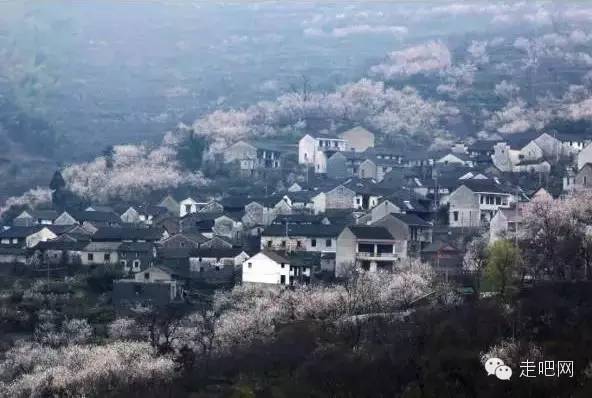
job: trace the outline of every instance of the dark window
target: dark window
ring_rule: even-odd
[[[282,241],[281,243],[281,247],[286,247],[286,241]]]
[[[312,247],[316,247],[317,241],[316,243],[316,239],[311,239],[311,245]]]
[[[269,240],[267,242],[267,247],[272,247],[272,242],[273,241]]]
[[[147,272],[145,274],[144,272],[144,277],[147,281],[150,277],[150,274]]]
[[[93,253],[88,253],[88,257],[87,255],[88,261],[92,261],[94,260],[94,256]]]
[[[285,268],[285,264],[283,263],[281,263],[281,268],[284,269]]]
[[[190,204],[186,204],[185,207],[186,213],[190,213],[191,211],[191,206]]]
[[[105,262],[109,262],[110,260],[110,253],[105,253],[104,256],[104,260]]]
[[[297,246],[296,244],[297,248],[301,248],[302,244],[301,245],[301,241],[297,241]]]
[[[331,239],[327,239],[326,242],[326,247],[332,247],[332,241]]]
[[[281,275],[280,278],[280,282],[283,286],[285,283],[285,275]]]
[[[454,211],[453,213],[453,217],[454,221],[458,221],[459,215],[458,211]]]
[[[496,205],[501,205],[501,197],[497,196],[495,202],[496,200]]]
[[[251,262],[247,262],[249,263],[247,264],[249,269],[252,268],[252,263]]]

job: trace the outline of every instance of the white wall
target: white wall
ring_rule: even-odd
[[[285,285],[289,284],[289,278],[290,268],[289,264],[285,264],[281,269],[281,265],[268,257],[263,253],[259,253],[244,262],[242,266],[242,282],[273,284],[280,284],[281,275],[285,275]]]

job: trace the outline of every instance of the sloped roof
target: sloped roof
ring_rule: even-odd
[[[154,244],[150,242],[124,242],[119,246],[119,251],[142,252],[150,252],[154,249]]]
[[[100,252],[105,251],[117,251],[121,245],[123,243],[119,242],[91,242],[84,247],[84,251]]]
[[[435,253],[444,251],[453,252],[459,253],[460,251],[455,247],[449,243],[442,242],[441,240],[436,240],[427,245],[426,247],[422,249],[422,253]]]
[[[288,236],[297,237],[301,236],[304,237],[337,237],[343,229],[343,227],[330,224],[327,225],[323,224],[288,224],[287,232]],[[272,224],[263,231],[261,235],[264,236],[286,236],[286,226],[281,224]]]
[[[159,240],[162,234],[157,228],[144,228],[122,227],[100,227],[92,236],[92,241],[107,240]]]
[[[76,251],[81,251],[90,243],[82,241],[72,241],[52,240],[49,241],[39,242],[35,247],[35,249],[44,250],[53,250]]]
[[[353,225],[348,227],[351,232],[359,239],[368,239],[387,240],[391,240],[394,238],[391,234],[386,228],[377,226],[357,225]]]
[[[274,261],[278,263],[289,263],[289,261],[286,256],[279,253],[275,251],[265,250],[264,249],[261,253],[263,254]]]
[[[89,222],[99,222],[116,223],[121,222],[120,216],[113,212],[97,211],[85,211],[67,210],[67,213],[71,215],[74,219],[80,222],[88,221]]]
[[[0,231],[0,238],[24,238],[43,229],[45,226],[38,225],[34,226],[23,227],[19,226],[13,226],[9,228]]]
[[[407,225],[425,227],[429,227],[432,225],[431,224],[414,214],[391,213],[391,215],[407,224]]]
[[[472,191],[475,192],[500,193],[511,193],[511,189],[507,188],[495,183],[493,180],[480,180],[471,179],[467,180],[460,180],[460,184],[458,186],[464,185]]]
[[[209,258],[233,258],[246,251],[240,247],[235,247],[231,248],[200,248],[191,250],[188,257],[196,258],[194,257]]]

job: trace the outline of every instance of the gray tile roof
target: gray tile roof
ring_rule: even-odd
[[[353,225],[348,227],[353,234],[359,239],[367,239],[386,240],[390,240],[394,239],[390,232],[386,228],[377,226],[357,225]]]

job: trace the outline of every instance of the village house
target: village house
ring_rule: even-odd
[[[135,206],[130,206],[120,217],[122,222],[130,224],[139,224],[152,225],[157,218],[165,216],[169,211],[164,207],[155,206],[151,205],[137,205]]]
[[[365,153],[356,152],[352,150],[350,151],[335,152],[327,161],[326,168],[326,173],[327,177],[337,180],[341,180],[358,175],[360,165],[367,157]]]
[[[370,225],[383,227],[387,229],[396,241],[395,251],[402,258],[409,256],[418,257],[422,248],[432,242],[432,224],[413,214],[395,213],[391,213],[374,222]]]
[[[16,226],[27,227],[37,225],[51,225],[58,216],[57,212],[54,210],[23,210],[18,216],[13,219],[13,225]]]
[[[282,152],[279,148],[275,147],[268,143],[259,143],[240,141],[225,149],[223,153],[225,163],[237,162],[240,174],[244,176],[255,176],[264,177],[271,172],[277,172],[281,170],[281,159]]]
[[[356,193],[343,185],[339,185],[325,192],[321,192],[312,198],[314,213],[315,214],[325,213],[328,209],[353,209],[356,198]]]
[[[186,232],[182,232],[168,237],[158,242],[160,247],[169,248],[199,248],[203,244],[209,240],[208,238],[203,235],[199,233]]]
[[[96,229],[102,227],[112,227],[121,225],[122,221],[119,215],[112,211],[96,211],[98,210],[84,211],[68,210],[61,213],[54,221],[54,225],[73,225],[78,224],[92,229]]]
[[[355,193],[354,200],[354,209],[361,210],[369,210],[378,204],[378,202],[382,196],[383,188],[377,184],[375,180],[367,179],[352,178],[343,183],[344,187],[349,189]]]
[[[524,138],[529,135],[517,135],[508,139],[509,142],[500,142],[494,145],[494,152],[491,158],[494,166],[503,172],[530,172],[549,173],[552,163],[556,163],[561,157],[569,155],[574,152],[570,145],[565,146],[560,140],[546,133],[544,133],[524,143]]]
[[[179,202],[179,217],[184,217],[189,214],[193,214],[198,212],[208,204],[210,200],[204,199],[199,199],[197,200],[191,197],[189,197]]]
[[[28,253],[26,249],[17,247],[8,247],[0,246],[0,264],[17,265],[23,265],[27,264],[28,260]]]
[[[450,195],[448,199],[449,209],[449,225],[453,227],[469,227],[476,228],[488,223],[498,210],[504,208],[509,208],[514,199],[511,190],[496,183],[492,180],[476,180],[472,179],[462,181],[461,185],[453,192]]]
[[[297,251],[320,252],[335,252],[336,244],[336,240],[343,227],[329,224],[273,224],[266,228],[261,235],[261,249],[266,250],[283,251],[288,252]]]
[[[337,239],[335,275],[339,277],[345,276],[349,272],[352,267],[359,267],[365,270],[373,271],[382,270],[393,270],[394,265],[401,259],[401,253],[396,252],[397,242],[387,228],[380,226],[354,225],[345,228],[340,234]]]
[[[463,153],[457,153],[451,152],[439,158],[435,161],[436,164],[451,165],[457,165],[469,167],[473,167],[474,163],[472,159],[467,155]]]
[[[118,254],[119,262],[125,272],[138,272],[151,266],[154,265],[157,255],[157,251],[154,243],[148,242],[123,242],[118,248]]]
[[[155,228],[141,227],[103,227],[95,231],[92,235],[92,240],[95,242],[156,242],[162,238],[162,231]]]
[[[306,165],[309,167],[313,167],[315,173],[323,174],[327,172],[327,160],[336,152],[349,151],[349,145],[347,141],[336,136],[325,135],[313,136],[307,134],[299,140],[299,153],[298,157],[300,165]]]
[[[241,213],[237,213],[225,212],[225,214],[219,216],[214,219],[214,224],[212,228],[212,231],[214,235],[225,237],[233,241],[237,241],[241,239],[241,236],[244,230]]]
[[[115,265],[119,264],[119,259],[118,250],[122,243],[120,242],[90,242],[80,251],[81,259],[81,264],[84,266],[111,265]]]
[[[222,248],[196,249],[191,251],[189,255],[189,272],[204,272],[210,270],[219,271],[228,268],[232,271],[238,269],[243,262],[247,260],[250,256],[243,248],[238,247],[236,248]]]
[[[158,207],[162,207],[166,208],[170,216],[171,215],[175,215],[175,216],[180,214],[180,205],[178,201],[171,195],[169,194],[164,197],[157,205]]]
[[[463,270],[463,252],[450,243],[437,240],[424,247],[421,251],[421,260],[430,265],[435,272],[440,275],[446,280],[450,277],[455,277],[462,274]]]
[[[392,159],[379,158],[375,157],[369,157],[360,164],[359,169],[358,177],[364,179],[371,179],[380,182],[384,179],[386,175],[396,168],[402,167],[398,160]]]
[[[374,147],[375,141],[375,134],[362,127],[358,126],[353,128],[339,134],[339,137],[348,142],[350,148],[357,152],[363,152],[370,148]]]
[[[313,267],[319,266],[319,262],[312,260],[310,255],[295,254],[289,255],[282,254],[272,251],[262,251],[242,263],[242,282],[249,284],[278,285],[285,286],[289,286],[297,284],[308,284],[311,278]]]
[[[39,242],[43,242],[55,239],[60,235],[70,230],[71,226],[43,225],[35,225],[37,226],[25,227],[21,227],[13,226],[7,229],[0,230],[0,247],[4,246],[4,247],[8,246],[24,248],[34,248]]]
[[[116,306],[123,306],[146,305],[163,306],[178,301],[182,301],[184,295],[182,290],[178,283],[175,272],[163,266],[153,266],[143,271],[136,273],[133,279],[122,279],[114,281],[112,297],[113,301]]]
[[[396,196],[392,196],[387,198],[382,198],[377,205],[373,207],[361,222],[365,221],[370,223],[374,222],[391,213],[398,213],[413,214],[427,221],[432,217],[432,211],[423,204],[417,198],[402,199]]]
[[[513,208],[503,209],[499,209],[489,223],[489,240],[491,244],[500,239],[514,239],[519,231],[520,226],[523,221],[523,216],[524,204],[520,202],[514,205]]]
[[[31,259],[32,262],[37,262],[32,259],[37,259],[39,264],[54,266],[63,265],[82,265],[82,252],[89,242],[85,241],[79,241],[72,239],[60,239],[61,237],[56,239],[38,243],[35,247]]]

